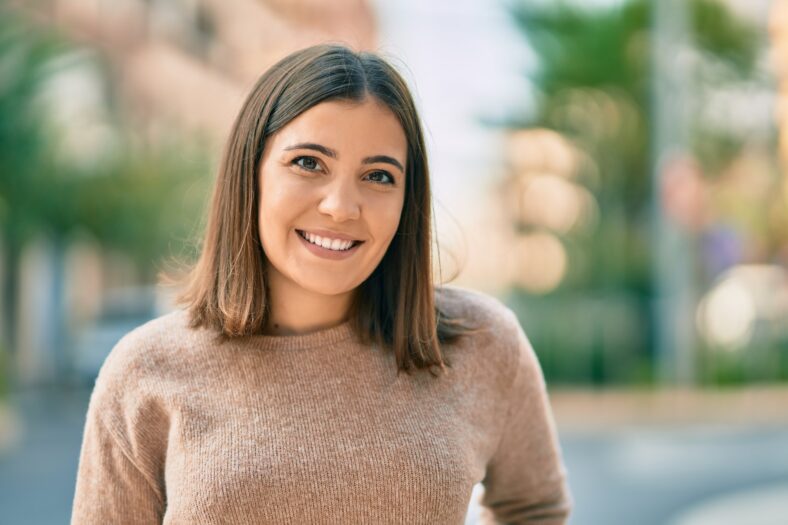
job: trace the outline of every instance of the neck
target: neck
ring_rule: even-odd
[[[304,334],[336,326],[349,319],[350,307],[354,290],[341,294],[329,295],[312,292],[299,287],[291,286],[278,286],[274,283],[270,283],[269,294],[269,301],[270,308],[266,323],[265,333],[271,335],[293,335]]]

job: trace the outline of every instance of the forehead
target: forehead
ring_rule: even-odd
[[[395,155],[403,161],[407,150],[407,137],[397,117],[387,106],[372,98],[368,98],[361,102],[353,102],[338,100],[322,102],[303,112],[278,131],[273,137],[273,147],[283,148],[298,142],[314,142],[338,150],[341,157],[343,151],[367,154],[384,154]]]

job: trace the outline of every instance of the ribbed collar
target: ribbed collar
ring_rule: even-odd
[[[351,325],[351,321],[348,320],[336,326],[320,329],[309,333],[292,335],[254,335],[246,337],[248,344],[256,348],[264,350],[272,350],[276,349],[287,350],[296,350],[332,346],[338,343],[351,339],[354,335]]]

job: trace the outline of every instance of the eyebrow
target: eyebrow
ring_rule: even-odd
[[[284,148],[285,151],[300,149],[310,149],[320,152],[329,157],[336,159],[338,156],[336,151],[332,149],[322,145],[314,143],[299,143]],[[396,159],[390,156],[384,155],[376,155],[372,156],[369,156],[362,159],[362,164],[386,163],[397,167],[401,172],[405,172],[403,165]]]

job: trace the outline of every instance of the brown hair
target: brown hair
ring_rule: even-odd
[[[386,105],[399,119],[407,138],[406,193],[398,230],[380,264],[358,288],[350,309],[351,326],[363,342],[377,344],[394,352],[398,371],[416,369],[439,367],[451,366],[439,345],[476,331],[467,321],[439,309],[432,277],[431,250],[431,194],[426,152],[420,120],[406,83],[395,69],[382,58],[371,52],[355,52],[342,45],[320,44],[299,50],[280,60],[261,76],[246,99],[233,125],[218,173],[200,258],[188,274],[185,290],[178,298],[179,303],[188,305],[192,327],[212,327],[224,339],[261,333],[265,326],[268,294],[264,277],[265,257],[259,238],[257,212],[259,199],[258,172],[266,138],[309,108],[328,100],[362,101],[369,95]]]

